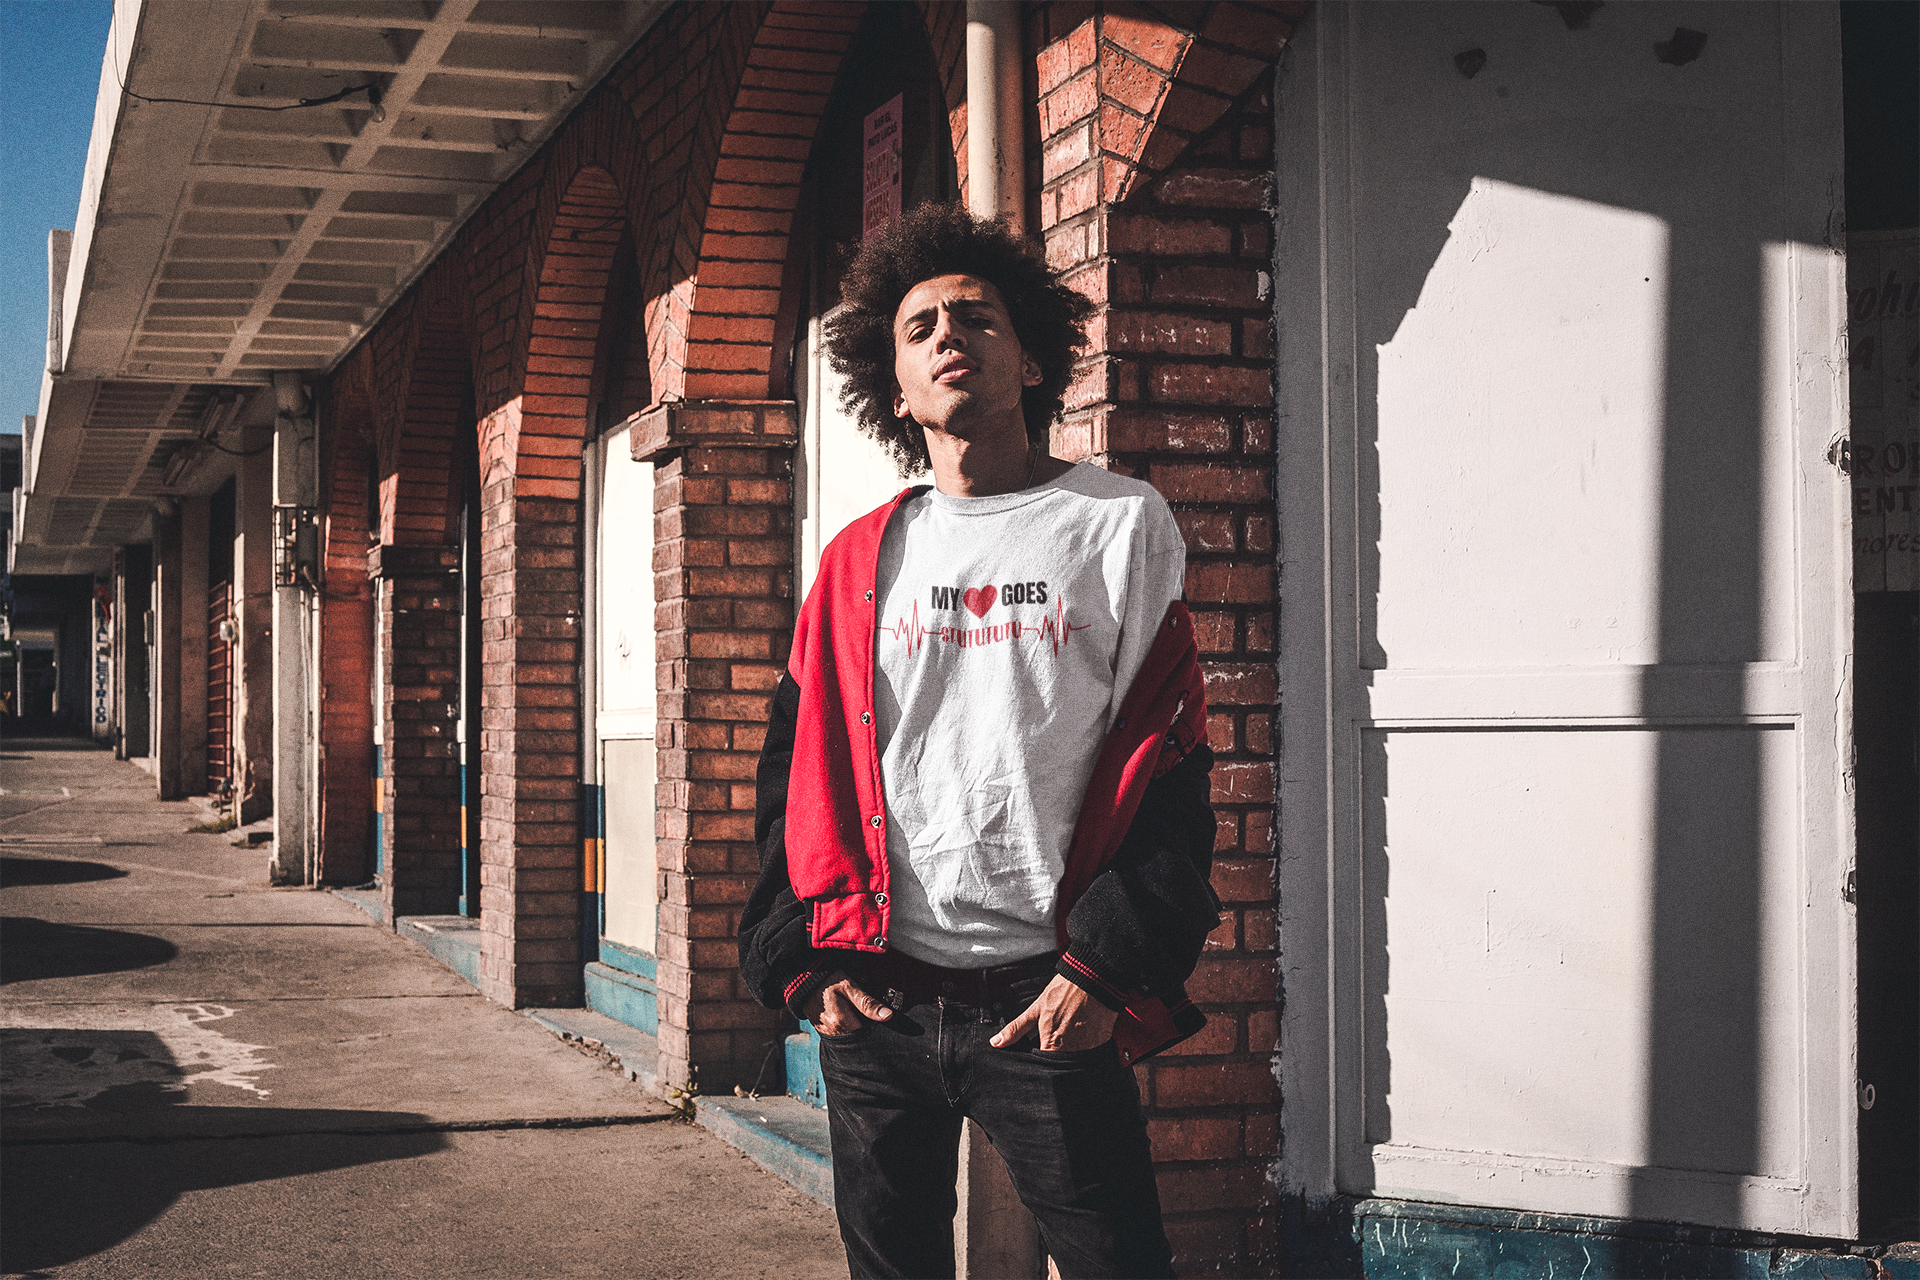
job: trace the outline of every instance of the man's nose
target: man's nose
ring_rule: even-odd
[[[964,349],[964,338],[953,323],[951,314],[943,309],[938,313],[934,335],[934,350],[938,351],[954,348]]]

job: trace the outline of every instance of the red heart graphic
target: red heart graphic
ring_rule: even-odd
[[[969,589],[963,593],[963,602],[966,608],[977,617],[983,617],[988,610],[992,608],[997,598],[997,589],[993,584],[978,588]]]

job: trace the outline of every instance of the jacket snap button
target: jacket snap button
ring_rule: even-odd
[[[874,599],[874,594],[872,590],[865,591],[865,600],[870,602]]]
[[[872,720],[871,713],[866,712],[862,712],[860,718],[862,724],[870,724]]]
[[[872,941],[873,946],[880,949],[885,949],[887,942],[886,938],[882,936],[876,936]]]
[[[885,907],[889,900],[888,895],[883,892],[875,894],[873,899],[876,905]]]
[[[875,829],[881,827],[882,823],[882,817],[878,814],[871,816],[870,823]]]

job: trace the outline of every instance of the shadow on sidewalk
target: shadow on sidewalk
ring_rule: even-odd
[[[0,1271],[10,1274],[44,1272],[99,1253],[130,1238],[189,1192],[286,1178],[430,1154],[446,1147],[446,1136],[438,1132],[392,1132],[424,1123],[427,1117],[411,1113],[363,1111],[243,1109],[267,1136],[185,1137],[146,1141],[6,1142],[6,1194],[0,1201]],[[218,1127],[236,1108],[182,1106],[169,1109],[168,1118],[187,1134],[204,1122]]]
[[[7,1026],[0,1032],[0,1147],[4,1147],[5,1195],[0,1198],[0,1270],[8,1274],[43,1272],[106,1250],[134,1236],[189,1192],[282,1179],[429,1154],[445,1148],[448,1139],[425,1115],[410,1112],[272,1107],[255,1079],[273,1066],[256,1055],[259,1046],[239,1044],[208,1029],[232,1010],[200,1005],[178,1007],[160,1029]],[[222,1085],[246,1100],[226,1107],[188,1104],[189,1090],[222,1093]]]
[[[72,859],[0,857],[0,888],[31,885],[42,886],[88,882],[108,879],[123,878],[129,874],[127,870],[104,863]]]
[[[175,944],[151,935],[97,927],[70,925],[33,918],[8,916],[0,920],[0,986],[20,981],[120,972],[168,963],[179,954]]]

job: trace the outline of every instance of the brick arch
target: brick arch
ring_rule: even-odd
[[[965,5],[938,0],[915,0],[940,77],[956,166],[960,200],[964,205],[968,198],[968,160],[965,43],[966,31]]]
[[[865,5],[778,0],[765,13],[749,46],[723,134],[699,228],[698,248],[690,279],[675,284],[660,320],[653,386],[656,399],[755,401],[769,399],[771,354],[794,211],[814,133]]]
[[[466,419],[471,400],[470,341],[452,304],[438,300],[425,301],[414,317],[410,356],[400,401],[397,429],[381,451],[381,544],[441,545],[454,543],[458,535],[458,492],[461,481],[457,464],[459,435],[474,428]]]
[[[479,827],[482,876],[481,988],[489,997],[516,1006],[577,1003],[579,996],[579,764],[583,729],[579,679],[584,587],[581,570],[582,455],[619,247],[628,243],[628,200],[609,168],[589,163],[573,169],[551,206],[529,306],[521,393],[482,419],[482,755]]]
[[[1102,3],[1090,16],[1078,5],[1051,5],[1038,16],[1035,33],[1041,141],[1046,150],[1045,172],[1072,167],[1092,155],[1100,158],[1098,191],[1089,188],[1083,198],[1120,204],[1181,156],[1197,136],[1209,130],[1273,63],[1307,6],[1305,0],[1212,0],[1206,3],[1166,5],[1156,11]],[[1087,138],[1079,138],[1080,122],[1094,110]],[[1068,208],[1053,215],[1065,219],[1080,209]]]
[[[615,267],[614,254],[626,234],[629,216],[625,194],[606,167],[591,164],[578,169],[546,219],[544,247],[534,260],[535,285],[529,289],[520,397],[481,420],[482,484],[492,486],[512,475],[518,494],[578,500],[581,494],[580,443],[584,438],[597,349]]]
[[[636,127],[631,110],[616,90],[604,85],[589,96],[570,128],[551,142],[538,175],[530,218],[520,238],[519,287],[516,293],[515,333],[521,340],[508,343],[502,366],[483,375],[482,410],[494,408],[528,389],[528,378],[540,375],[538,328],[551,326],[560,295],[549,295],[549,313],[539,314],[540,299],[550,284],[548,255],[561,254],[560,270],[599,269],[601,262],[583,263],[583,257],[603,258],[609,270],[620,235],[655,224],[646,204],[660,195],[649,181],[648,149]],[[497,261],[498,253],[476,244],[467,259]],[[612,231],[613,239],[594,233],[596,223]]]

